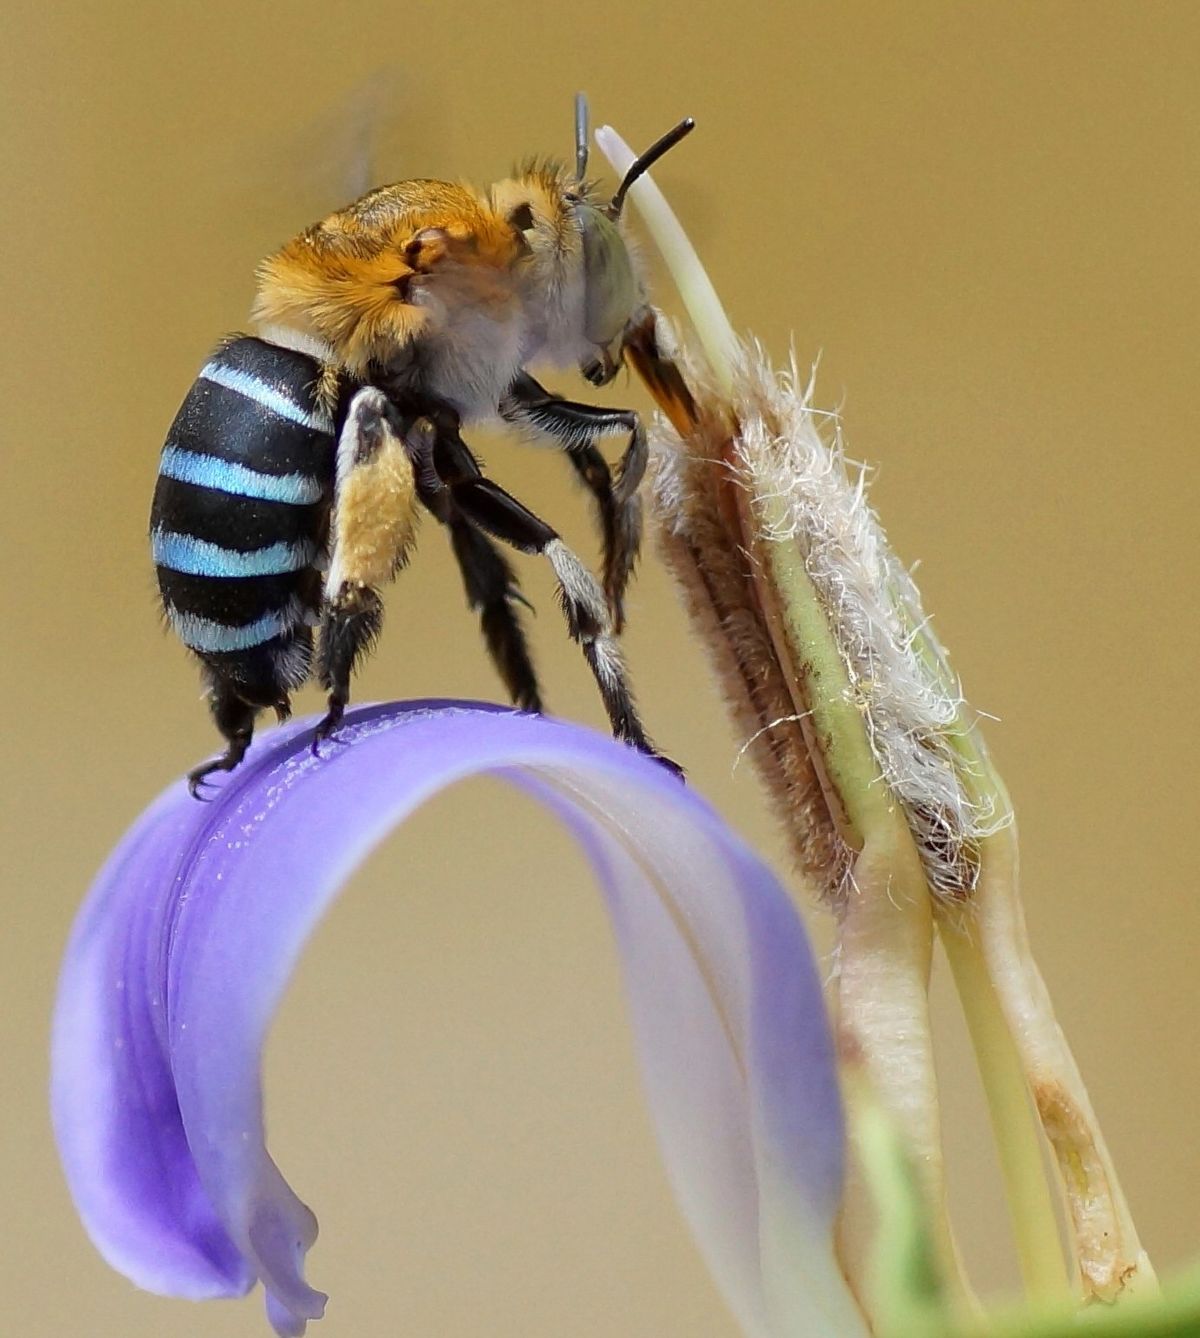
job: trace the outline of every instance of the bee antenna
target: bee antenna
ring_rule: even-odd
[[[578,92],[575,97],[575,142],[576,180],[582,183],[586,172],[589,153],[589,111],[586,93]]]
[[[630,167],[606,210],[612,220],[619,218],[627,191],[636,181],[642,175],[666,153],[677,144],[695,128],[694,118],[686,117],[639,156]]]

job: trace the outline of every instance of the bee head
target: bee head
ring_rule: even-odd
[[[625,196],[632,183],[695,126],[690,117],[660,139],[632,165],[612,199],[603,203],[585,177],[588,154],[587,102],[581,94],[576,98],[576,145],[574,174],[560,165],[530,163],[493,191],[494,202],[521,237],[526,254],[522,264],[528,291],[539,312],[541,352],[564,362],[577,360],[584,375],[597,386],[608,383],[620,368],[624,333],[645,306],[645,297],[620,225]]]

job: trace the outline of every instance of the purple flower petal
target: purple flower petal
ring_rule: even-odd
[[[475,705],[420,704],[359,708],[322,758],[313,758],[305,722],[274,731],[205,806],[176,784],[145,814],[108,862],[81,911],[68,949],[55,1017],[52,1092],[54,1123],[69,1183],[89,1233],[108,1261],[144,1288],[193,1298],[239,1294],[263,1280],[271,1323],[279,1334],[301,1334],[326,1300],[303,1280],[304,1255],[316,1237],[316,1219],[292,1192],[264,1147],[260,1069],[264,1036],[307,937],[350,874],[381,839],[424,800],[460,777],[492,772],[530,792],[563,819],[584,847],[601,883],[620,951],[650,1104],[671,1182],[713,1273],[747,1334],[864,1334],[832,1255],[832,1232],[842,1175],[842,1124],[831,1046],[817,978],[799,918],[773,875],[702,800],[659,765],[577,726]]]

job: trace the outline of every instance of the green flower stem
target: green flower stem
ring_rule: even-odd
[[[1034,1189],[1028,1106],[1018,1100],[1010,1060],[1013,1054],[1058,1168],[1073,1258],[1085,1299],[1111,1302],[1141,1292],[1157,1293],[1155,1274],[1140,1242],[1089,1097],[1029,945],[1018,883],[1018,842],[1011,801],[978,733],[960,717],[949,739],[962,762],[958,773],[969,796],[995,814],[998,829],[980,842],[978,883],[960,924],[940,915],[939,930],[950,960],[964,1011],[972,1028],[999,1009],[1010,1043],[1003,1046],[998,1030],[988,1022],[994,1041],[974,1044],[989,1102],[1027,1287],[1032,1254],[1050,1250],[1051,1212]],[[914,644],[930,671],[951,691],[956,686],[942,653],[924,629],[915,631]],[[1043,1259],[1057,1257],[1057,1250],[1044,1255],[1037,1274],[1050,1284],[1050,1268]]]
[[[1193,1271],[1169,1284],[1161,1295],[1137,1297],[1117,1307],[1093,1306],[1081,1313],[1073,1307],[1054,1306],[1037,1309],[1007,1309],[989,1314],[987,1330],[969,1325],[954,1333],[943,1332],[942,1338],[1200,1338],[1200,1272]]]
[[[977,930],[969,905],[957,910],[938,909],[935,918],[969,1031],[987,1102],[1007,1198],[1021,1274],[1027,1298],[1034,1303],[1059,1301],[1074,1295],[1065,1267],[1058,1223],[1022,1062],[977,942]],[[949,740],[962,763],[960,774],[974,801],[986,803],[1000,821],[1013,822],[1010,801],[975,731],[968,729],[960,719]],[[958,690],[943,656],[924,627],[914,627],[904,601],[894,592],[894,603],[926,668],[939,679],[949,696]],[[985,838],[979,858],[984,861],[994,841]]]
[[[939,927],[949,954],[956,933],[969,932],[973,958],[963,975],[950,958],[966,1015],[996,1004],[1004,1018],[1032,1104],[1059,1170],[1072,1254],[1085,1300],[1113,1301],[1143,1292],[1158,1293],[1154,1271],[1140,1242],[1096,1116],[1029,943],[1018,884],[1018,839],[1009,796],[976,730],[961,722],[951,741],[962,759],[962,781],[976,800],[982,800],[1011,821],[980,842],[980,873],[964,926],[957,931],[944,920]],[[1017,1111],[1012,1098],[992,1112],[1003,1165],[1025,1163],[1019,1144],[1027,1139],[1023,1120],[1004,1117]],[[1017,1218],[1014,1223],[1023,1253],[1049,1232],[1047,1223]],[[1009,1185],[1010,1202],[1044,1219],[1044,1210],[1035,1207],[1023,1174],[1020,1183]],[[987,1069],[997,1067],[997,1057],[984,1047],[975,1046],[990,1098]],[[994,1071],[991,1082],[1007,1088],[1010,1079]],[[926,657],[935,656],[935,648],[924,642]],[[948,674],[944,661],[937,656],[938,669]]]
[[[809,576],[800,544],[793,537],[779,542],[767,537],[786,528],[784,503],[750,479],[749,486],[736,489],[745,549],[749,556],[759,603],[765,612],[778,660],[798,690],[795,703],[813,755],[823,773],[826,797],[847,846],[860,852],[869,839],[884,840],[897,849],[912,845],[905,816],[881,776],[847,670],[825,608]]]
[[[1074,1255],[1086,1299],[1109,1302],[1143,1292],[1157,1293],[1155,1274],[1140,1242],[1078,1067],[1056,1019],[1050,997],[1031,952],[1017,888],[1016,829],[1011,826],[984,841],[979,882],[972,901],[973,931],[986,972],[1013,1038],[1039,1119],[1053,1152],[1061,1176]]]
[[[968,912],[953,923],[947,914],[939,915],[938,928],[967,1021],[989,1109],[1013,1225],[1019,1263],[1026,1293],[1033,1303],[1055,1300],[1071,1294],[1063,1257],[1053,1200],[1045,1176],[1041,1149],[1021,1063],[977,945],[974,941]]]

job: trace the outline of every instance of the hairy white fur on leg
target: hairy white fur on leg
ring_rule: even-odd
[[[579,622],[583,639],[588,640],[609,630],[609,621],[604,595],[597,581],[580,560],[559,538],[546,545],[545,555],[550,562],[563,593],[573,622]]]

